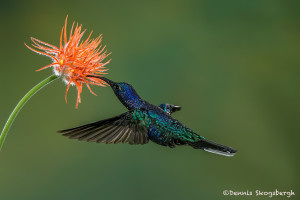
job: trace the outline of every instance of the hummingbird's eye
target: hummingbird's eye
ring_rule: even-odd
[[[121,90],[122,89],[120,85],[116,85],[113,87],[117,90]]]

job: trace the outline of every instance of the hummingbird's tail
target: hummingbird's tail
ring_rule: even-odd
[[[237,151],[238,150],[232,149],[234,148],[229,147],[219,144],[215,143],[215,142],[204,139],[200,139],[202,140],[196,142],[190,143],[188,144],[191,146],[196,149],[201,149],[205,151],[221,155],[226,156],[234,156]]]

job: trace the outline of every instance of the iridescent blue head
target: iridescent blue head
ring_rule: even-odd
[[[140,103],[142,100],[137,93],[133,87],[129,84],[124,82],[119,82],[121,83],[114,82],[108,79],[103,77],[95,76],[90,75],[89,77],[93,77],[98,78],[104,81],[111,86],[111,87],[116,95],[123,104],[123,105],[129,109],[132,108],[139,106],[134,104]]]

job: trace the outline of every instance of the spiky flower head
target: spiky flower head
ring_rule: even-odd
[[[59,48],[55,46],[31,37],[33,48],[25,44],[29,49],[39,54],[41,54],[51,58],[53,62],[52,63],[35,71],[39,71],[51,67],[52,67],[55,74],[63,79],[67,86],[65,97],[67,103],[67,95],[70,85],[75,85],[77,88],[77,96],[76,109],[81,101],[81,94],[83,85],[84,83],[92,94],[96,95],[90,88],[89,84],[101,86],[106,86],[107,84],[103,80],[87,76],[89,75],[104,75],[108,69],[104,67],[111,61],[109,60],[104,62],[105,58],[111,54],[105,50],[105,46],[100,45],[102,39],[101,35],[94,39],[90,39],[92,32],[89,35],[85,41],[80,41],[86,30],[82,30],[82,25],[77,24],[73,32],[74,25],[74,21],[70,32],[69,39],[67,37],[67,16],[63,27],[61,31]]]

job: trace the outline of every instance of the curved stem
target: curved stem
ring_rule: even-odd
[[[21,99],[12,112],[7,121],[1,133],[0,138],[0,151],[6,136],[15,118],[26,102],[38,91],[46,85],[48,84],[57,78],[57,76],[56,75],[52,75],[50,76],[35,86]]]

